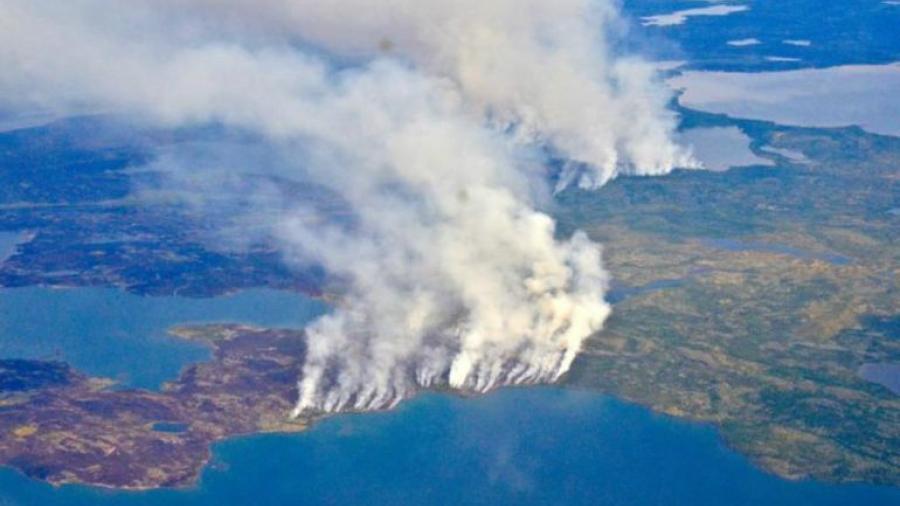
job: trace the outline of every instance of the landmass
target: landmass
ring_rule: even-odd
[[[175,335],[209,344],[214,350],[212,361],[188,366],[176,381],[166,384],[161,392],[117,388],[110,381],[87,377],[61,362],[26,360],[0,360],[0,461],[31,476],[54,484],[77,483],[126,489],[187,486],[195,483],[204,465],[209,461],[211,444],[224,438],[262,432],[291,432],[305,429],[311,421],[310,417],[288,418],[297,398],[296,384],[304,355],[304,339],[301,331],[264,329],[233,325],[174,328]]]
[[[663,413],[716,425],[725,442],[764,469],[789,479],[810,477],[832,482],[867,482],[900,486],[900,396],[859,376],[858,369],[868,363],[900,363],[900,140],[855,128],[807,129],[682,110],[683,127],[734,126],[753,139],[752,152],[772,165],[741,167],[724,172],[678,171],[664,179],[621,178],[598,192],[572,190],[559,195],[553,213],[560,221],[560,235],[580,228],[605,245],[604,258],[615,284],[608,297],[615,303],[607,328],[588,341],[563,384],[614,395]],[[191,366],[160,392],[121,389],[71,369],[65,363],[5,360],[0,365],[0,460],[30,476],[59,484],[76,482],[117,488],[184,487],[194,482],[210,457],[210,445],[224,438],[264,431],[301,431],[315,420],[289,418],[303,357],[303,332],[237,326],[184,327],[176,331],[182,338],[199,339],[214,347],[212,361]],[[3,176],[17,181],[0,196],[0,230],[29,230],[31,238],[0,266],[0,286],[106,284],[147,295],[176,293],[204,296],[259,285],[322,293],[322,273],[294,273],[265,247],[240,254],[208,250],[201,238],[203,223],[193,223],[189,214],[106,193],[101,183],[80,199],[82,184],[57,182],[53,195],[28,195],[44,178],[73,173],[50,167]],[[27,144],[50,166],[73,153],[45,130],[29,131]],[[118,176],[138,155],[105,168],[109,192],[121,191]],[[103,164],[96,146],[83,149],[88,164]],[[8,148],[1,168],[23,147]],[[113,142],[98,151],[121,153]]]
[[[211,244],[225,242],[219,231],[225,224],[213,223],[170,196],[155,194],[166,175],[138,169],[147,163],[151,146],[166,146],[186,142],[203,142],[215,138],[216,132],[165,132],[136,129],[110,117],[79,117],[36,128],[0,133],[0,231],[27,231],[29,239],[18,246],[12,255],[0,264],[0,287],[43,286],[67,287],[113,286],[138,295],[209,297],[260,287],[300,291],[312,295],[320,295],[325,272],[318,267],[285,266],[275,248],[264,244],[252,245],[241,251],[210,248]],[[329,215],[339,215],[342,209],[334,196],[320,188],[278,180],[286,192]],[[245,223],[239,234],[251,235]]]
[[[717,175],[680,173],[658,183],[622,179],[605,188],[603,198],[575,191],[563,197],[560,214],[566,226],[584,228],[605,246],[605,261],[620,285],[612,294],[617,303],[606,329],[590,340],[566,380],[567,384],[597,389],[672,415],[716,424],[726,442],[765,469],[786,478],[814,478],[834,482],[900,483],[900,397],[884,386],[862,380],[857,371],[866,363],[900,364],[900,295],[896,285],[900,269],[900,226],[896,210],[900,204],[900,139],[869,134],[857,128],[811,129],[782,127],[769,123],[737,120],[685,110],[687,123],[697,126],[736,125],[753,138],[756,156],[772,159],[776,167],[746,167]],[[805,155],[797,160],[779,156],[784,150]]]

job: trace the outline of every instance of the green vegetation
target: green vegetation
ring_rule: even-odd
[[[623,178],[598,192],[571,191],[560,196],[557,210],[563,234],[580,227],[605,245],[605,260],[617,283],[610,294],[616,309],[605,330],[590,339],[564,382],[612,394],[667,414],[716,424],[727,442],[766,469],[785,477],[900,484],[900,398],[886,388],[863,380],[856,374],[863,363],[900,363],[900,297],[896,285],[899,271],[900,139],[874,136],[853,128],[826,130],[789,128],[686,111],[686,126],[736,124],[753,137],[756,154],[772,159],[778,166],[741,168],[724,173],[680,172],[664,179]],[[173,328],[173,334],[210,345],[214,359],[187,368],[161,392],[111,389],[109,382],[86,377],[57,362],[10,360],[0,362],[0,442],[0,461],[53,484],[73,482],[132,489],[193,484],[209,456],[209,445],[224,438],[259,432],[304,430],[314,419],[289,419],[305,349],[302,332],[222,325]],[[765,150],[765,146],[804,153],[802,162]]]
[[[683,172],[663,180],[621,179],[597,194],[571,192],[562,196],[559,212],[565,229],[583,228],[604,244],[607,267],[631,295],[618,303],[606,329],[592,339],[566,379],[569,384],[601,390],[676,416],[716,423],[728,443],[766,469],[785,477],[900,484],[900,398],[886,388],[861,380],[856,372],[863,363],[900,363],[899,311],[900,237],[900,139],[871,135],[855,128],[822,130],[783,127],[686,111],[686,125],[735,124],[754,138],[753,151],[776,162],[776,168],[750,167],[721,173]],[[803,153],[807,160],[796,162],[763,149],[764,145]],[[647,290],[660,280],[680,280]]]

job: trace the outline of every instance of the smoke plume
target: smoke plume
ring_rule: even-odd
[[[310,220],[310,203],[267,191],[254,201],[286,260],[297,265],[319,264],[341,281],[344,292],[334,311],[308,326],[308,347],[296,413],[308,410],[374,409],[390,406],[421,388],[435,385],[482,392],[498,385],[554,381],[569,368],[584,339],[601,328],[610,310],[603,297],[608,285],[598,246],[581,233],[559,239],[552,219],[541,210],[550,193],[572,184],[594,189],[620,174],[661,174],[694,164],[689,154],[671,142],[675,119],[665,106],[670,97],[647,62],[614,54],[612,47],[626,28],[609,0],[331,0],[138,0],[111,3],[98,0],[0,0],[0,109],[62,113],[77,111],[113,112],[150,125],[168,127],[216,125],[251,134],[276,161],[279,178],[308,181],[341,197],[352,208],[352,221]],[[550,160],[564,160],[553,184],[544,168]]]

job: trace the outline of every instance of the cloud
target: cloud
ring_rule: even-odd
[[[582,233],[558,239],[553,220],[540,209],[551,191],[544,167],[551,158],[565,161],[555,189],[571,184],[594,189],[620,174],[663,174],[676,167],[695,165],[690,155],[671,140],[675,117],[664,106],[670,98],[651,65],[633,57],[616,57],[609,48],[623,27],[612,2],[579,0],[414,1],[308,0],[165,0],[116,3],[82,0],[64,2],[0,0],[0,106],[6,110],[113,112],[156,127],[220,126],[239,137],[176,153],[160,153],[159,161],[187,181],[221,191],[219,200],[242,199],[242,210],[281,250],[289,264],[320,264],[342,283],[344,293],[334,312],[311,324],[297,410],[371,409],[389,406],[424,386],[440,385],[482,392],[501,384],[554,381],[569,368],[584,339],[601,328],[610,310],[603,298],[608,282],[598,247]],[[276,184],[252,185],[250,198],[228,184],[230,174],[250,170],[286,181],[302,181],[342,200],[353,219],[311,220],[315,205]],[[204,196],[205,207],[217,198]]]

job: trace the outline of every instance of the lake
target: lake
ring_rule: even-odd
[[[215,447],[213,460],[196,488],[180,491],[119,492],[80,486],[53,487],[0,467],[0,505],[188,505],[365,504],[372,505],[470,504],[741,505],[759,504],[784,505],[900,504],[900,489],[860,486],[835,486],[812,482],[788,482],[762,472],[722,445],[714,428],[673,419],[594,393],[547,387],[506,389],[477,399],[434,394],[423,395],[390,412],[337,416],[301,434],[253,436],[226,441]],[[175,376],[184,365],[208,357],[207,348],[166,336],[166,329],[178,323],[222,321],[298,327],[328,310],[324,303],[293,293],[257,289],[214,299],[136,296],[114,289],[81,288],[73,289],[23,288],[0,290],[0,356],[51,357],[62,359],[91,374],[116,378],[124,384],[152,388]],[[157,430],[176,432],[184,427],[164,423]]]
[[[774,165],[770,160],[756,156],[750,148],[751,138],[734,126],[724,127],[696,128],[683,131],[679,136],[679,142],[692,148],[695,158],[703,163],[705,169],[718,172],[725,171],[732,167],[757,165],[762,166],[769,166]]]
[[[210,355],[208,348],[199,343],[185,341],[168,335],[167,330],[174,325],[186,323],[230,322],[276,327],[301,327],[328,309],[323,302],[290,292],[265,289],[244,291],[233,295],[209,299],[178,297],[144,297],[109,288],[82,288],[62,289],[30,287],[0,290],[0,358],[61,359],[89,375],[114,378],[123,386],[156,389],[165,381],[174,379],[185,365],[207,359]]]
[[[732,506],[747,505],[788,506],[900,504],[900,489],[864,486],[837,486],[811,482],[788,482],[751,467],[747,460],[724,447],[711,427],[678,421],[601,395],[549,387],[506,389],[484,397],[467,399],[437,394],[423,395],[388,413],[337,416],[302,434],[253,436],[219,444],[199,486],[186,491],[114,492],[79,486],[50,487],[7,469],[0,470],[0,504],[19,505],[45,504],[113,506],[246,505],[302,504],[307,505],[501,505],[649,505]]]
[[[10,232],[0,231],[0,263],[1,263],[14,253],[16,248],[23,238],[25,234],[20,232]]]
[[[849,65],[818,69],[805,69],[777,72],[746,72],[688,71],[670,79],[668,84],[674,89],[684,89],[678,101],[685,107],[742,118],[770,121],[786,125],[818,127],[836,127],[858,125],[870,132],[887,135],[900,135],[900,100],[896,91],[900,85],[900,62],[886,65]],[[769,57],[769,61],[795,61],[781,57]]]
[[[859,368],[858,373],[860,377],[868,381],[880,384],[896,394],[900,395],[900,364],[892,363],[865,363]]]

